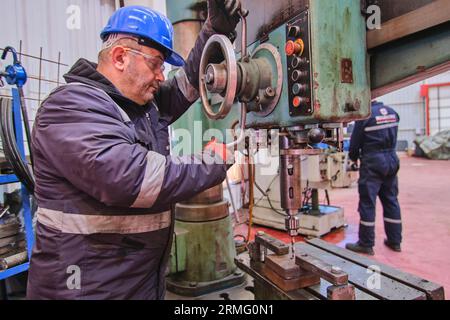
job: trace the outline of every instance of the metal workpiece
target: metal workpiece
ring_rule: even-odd
[[[337,267],[325,262],[319,258],[306,253],[300,251],[296,258],[296,264],[300,266],[303,269],[319,274],[323,278],[334,285],[338,286],[348,284],[348,274],[341,269]]]
[[[289,249],[287,245],[280,240],[274,238],[268,235],[263,232],[258,232],[255,237],[255,242],[258,246],[266,248],[278,255],[283,255],[288,253]],[[257,250],[258,253],[261,250]]]
[[[284,291],[290,291],[317,285],[321,283],[320,277],[329,282],[333,285],[327,288],[327,297],[332,300],[355,299],[355,288],[348,284],[348,274],[338,267],[330,264],[300,250],[296,255],[295,250],[295,245],[291,247],[292,255],[289,255],[287,246],[271,236],[256,234],[255,241],[251,243],[252,248],[257,248],[250,251],[250,267],[253,271],[260,272],[268,281],[273,283]],[[254,258],[257,253],[268,250],[272,253],[266,253],[264,259]],[[239,266],[243,265],[238,263]]]
[[[331,286],[327,287],[327,299],[330,300],[356,300],[356,290],[354,286],[350,284],[346,284],[346,285],[335,286]]]

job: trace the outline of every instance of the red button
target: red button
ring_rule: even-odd
[[[293,99],[293,105],[295,108],[299,107],[302,101],[302,98],[298,96],[295,96]]]
[[[289,40],[286,42],[285,49],[287,56],[296,55],[302,55],[303,53],[304,48],[304,44],[303,40],[299,38],[300,39],[294,40],[296,41]]]
[[[288,41],[287,42],[285,46],[285,51],[288,56],[290,56],[294,54],[295,52],[295,46],[296,46],[294,42],[295,41],[290,40]]]

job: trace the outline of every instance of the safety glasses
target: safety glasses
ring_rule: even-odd
[[[165,70],[164,61],[158,57],[153,56],[149,55],[137,50],[126,47],[124,47],[124,51],[131,52],[135,54],[141,55],[144,59],[146,63],[152,71],[156,73],[158,72],[162,74]]]

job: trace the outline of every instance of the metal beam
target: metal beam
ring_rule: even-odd
[[[398,1],[388,0],[361,0],[366,2],[366,6],[374,4],[380,7],[382,13],[381,17],[382,23],[420,8],[431,3],[437,0],[410,0],[406,1],[402,0]]]
[[[374,98],[402,88],[413,83],[420,81],[434,75],[450,70],[450,22],[448,22],[432,28],[403,38],[388,44],[379,47],[371,51],[370,68],[372,97]]]
[[[372,49],[381,45],[404,37],[430,28],[446,22],[450,21],[450,13],[448,0],[437,0],[427,5],[403,15],[390,20],[382,24],[380,29],[371,30],[367,32],[367,48]]]

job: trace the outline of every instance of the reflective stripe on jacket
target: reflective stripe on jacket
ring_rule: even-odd
[[[371,108],[371,115],[367,120],[356,121],[351,137],[349,153],[349,158],[353,161],[360,159],[365,154],[369,154],[375,152],[395,152],[397,140],[398,127],[400,119],[397,113],[391,108],[379,102],[373,102]]]

